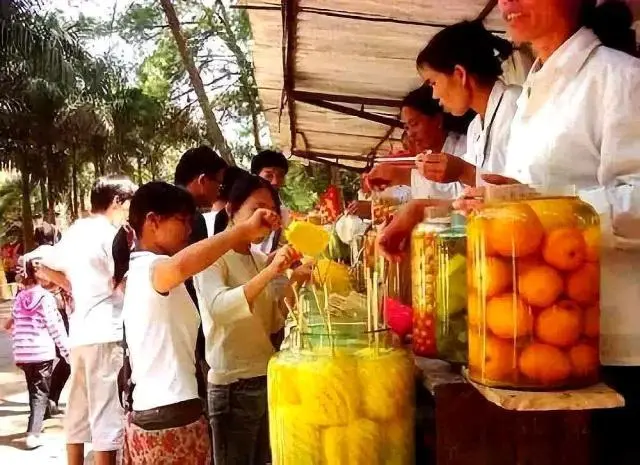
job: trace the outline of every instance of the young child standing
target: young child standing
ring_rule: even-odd
[[[51,379],[57,346],[63,358],[69,360],[66,331],[54,297],[51,293],[42,287],[36,277],[35,271],[32,261],[27,261],[23,269],[22,284],[24,288],[17,296],[14,303],[12,313],[13,326],[12,330],[13,354],[16,365],[24,372],[29,394],[30,414],[28,422],[28,433],[26,444],[29,449],[40,446],[40,435],[49,403],[49,396]]]
[[[133,197],[129,213],[129,223],[136,235],[135,250],[129,257],[115,256],[116,269],[125,271],[126,267],[118,266],[122,260],[130,260],[126,277],[123,313],[125,337],[131,370],[129,396],[132,403],[125,429],[124,464],[178,463],[184,465],[208,465],[211,460],[211,447],[204,411],[204,405],[198,395],[196,376],[196,340],[200,320],[196,306],[191,299],[185,286],[185,281],[209,266],[226,252],[247,240],[263,237],[279,226],[278,214],[266,209],[258,209],[245,221],[215,236],[187,246],[196,205],[191,195],[184,189],[161,182],[152,182],[141,187]],[[122,273],[113,277],[118,286],[124,277]],[[127,256],[128,247],[117,248]]]

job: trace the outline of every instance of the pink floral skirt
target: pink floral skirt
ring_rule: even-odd
[[[133,424],[128,419],[125,431],[125,438],[123,454],[123,465],[211,465],[211,444],[209,436],[208,424],[203,416],[198,421],[182,427],[153,431],[147,431]]]

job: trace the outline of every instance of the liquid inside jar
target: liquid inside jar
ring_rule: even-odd
[[[469,271],[468,308],[469,332],[469,368],[472,379],[485,385],[510,388],[548,390],[587,386],[598,382],[599,360],[600,228],[598,215],[589,205],[574,197],[538,197],[518,201],[490,203],[470,217],[467,228]]]
[[[312,350],[297,353],[281,352],[271,360],[268,370],[268,382],[270,437],[274,465],[372,465],[412,465],[414,461],[414,386],[412,361],[406,352],[400,349],[365,347],[340,347],[332,349],[315,344]]]
[[[467,339],[467,265],[466,235],[464,228],[452,228],[439,234],[437,240],[438,273],[437,314],[436,323],[437,331],[436,338],[438,358],[450,362],[463,364],[467,361],[468,348]]]
[[[413,324],[412,340],[413,350],[416,355],[426,357],[435,357],[437,354],[435,321],[436,317],[438,260],[436,252],[437,244],[437,234],[449,226],[448,219],[428,219],[417,226],[412,233],[411,248],[411,276],[412,290]]]

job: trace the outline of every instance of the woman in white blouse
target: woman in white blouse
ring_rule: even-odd
[[[467,146],[466,134],[469,121],[469,115],[458,117],[446,114],[433,97],[432,89],[428,86],[422,86],[406,95],[401,106],[401,119],[404,124],[406,137],[406,144],[411,151],[413,155],[426,151],[450,153],[461,157],[465,154]],[[410,186],[411,198],[455,198],[459,190],[453,185],[432,182],[417,173],[413,164],[403,165],[384,163],[375,165],[366,176],[366,180],[369,187],[375,190],[381,190],[393,186]]]
[[[216,465],[262,465],[269,462],[266,373],[268,361],[275,351],[270,337],[283,327],[286,314],[282,300],[289,286],[275,286],[274,282],[296,259],[293,250],[287,247],[278,250],[270,264],[265,256],[251,247],[252,242],[248,236],[246,241],[225,254],[213,265],[195,277],[194,283],[198,296],[206,345],[206,359],[210,367],[208,397],[210,420],[213,432],[214,458]],[[278,195],[268,182],[256,176],[241,176],[230,189],[226,208],[218,213],[215,227],[221,229],[250,217],[258,209],[268,209],[280,213],[280,204]],[[308,267],[300,267],[293,271],[290,282],[302,282],[310,276]],[[228,221],[220,221],[224,216]],[[260,243],[263,238],[253,243]]]

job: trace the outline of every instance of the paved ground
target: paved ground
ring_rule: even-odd
[[[57,417],[46,421],[43,435],[44,445],[36,450],[26,450],[24,446],[24,440],[29,411],[28,395],[22,372],[16,368],[13,362],[11,350],[11,342],[9,334],[0,329],[0,465],[62,465],[66,464],[64,436],[62,430],[62,417]],[[0,302],[0,327],[9,314],[10,310],[10,302]],[[61,402],[66,402],[67,394],[66,388],[62,395]],[[89,454],[88,459],[85,463],[89,465],[93,462]],[[64,403],[60,407],[66,407]]]

